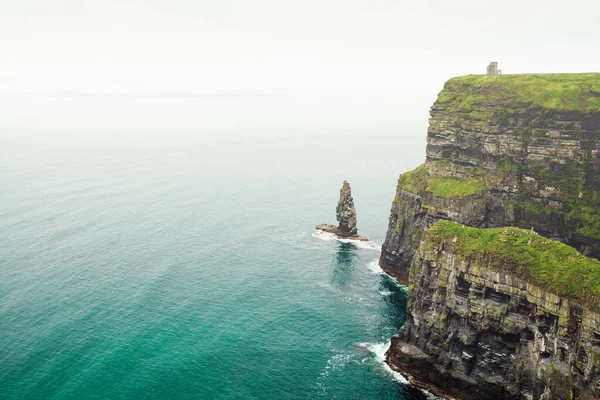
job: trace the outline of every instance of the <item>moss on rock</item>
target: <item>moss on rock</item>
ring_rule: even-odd
[[[489,268],[515,274],[528,279],[542,287],[550,290],[558,295],[577,299],[586,305],[595,306],[600,298],[600,261],[585,256],[573,248],[560,242],[542,237],[533,231],[511,227],[482,229],[470,227],[452,221],[440,220],[428,232],[428,240],[453,246],[460,257],[476,261]]]

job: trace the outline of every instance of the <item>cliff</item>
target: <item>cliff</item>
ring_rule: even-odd
[[[415,377],[415,383],[461,399],[593,399],[600,394],[600,262],[582,255],[569,246],[544,238],[533,232],[515,228],[479,229],[441,220],[429,230],[412,261],[409,276],[409,315],[399,334],[393,338],[387,359],[394,367]]]
[[[600,257],[600,180],[600,74],[550,74],[540,75],[465,76],[448,80],[432,108],[427,138],[426,162],[413,171],[400,175],[380,262],[383,269],[405,282],[412,257],[420,241],[424,229],[440,219],[450,219],[475,227],[515,226],[534,229],[543,235],[566,243],[595,258]]]
[[[410,287],[406,324],[392,342],[387,358],[391,366],[412,375],[414,383],[463,399],[548,399],[595,398],[600,395],[600,330],[597,304],[600,282],[600,244],[600,74],[555,74],[541,75],[467,76],[448,80],[431,110],[425,164],[400,176],[380,261],[382,268]],[[459,231],[443,220],[457,221]]]

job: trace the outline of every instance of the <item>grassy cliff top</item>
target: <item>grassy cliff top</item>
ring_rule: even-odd
[[[532,231],[510,227],[482,229],[469,227],[453,222],[440,220],[428,231],[428,238],[436,242],[445,243],[455,248],[460,258],[473,260],[488,268],[499,271],[513,273],[561,296],[575,298],[588,306],[595,307],[600,299],[600,261],[586,257],[573,248],[560,242],[545,238]]]
[[[526,74],[493,76],[481,75],[470,75],[453,78],[446,82],[444,89],[438,94],[438,102],[445,105],[453,104],[460,109],[467,109],[476,104],[487,104],[518,108],[525,104],[536,107],[553,110],[572,111],[600,112],[600,73],[578,73],[576,74]]]
[[[419,195],[425,192],[432,192],[436,197],[449,198],[463,198],[480,193],[486,189],[486,185],[484,181],[478,177],[473,177],[469,179],[454,177],[439,177],[427,178],[426,164],[423,164],[413,170],[401,174],[397,188]]]

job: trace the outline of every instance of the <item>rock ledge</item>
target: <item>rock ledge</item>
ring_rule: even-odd
[[[329,224],[320,224],[316,225],[316,229],[321,230],[325,232],[333,233],[340,238],[355,240],[362,241],[368,241],[371,240],[367,237],[356,234],[352,235],[348,235],[348,234],[337,227],[333,225]]]

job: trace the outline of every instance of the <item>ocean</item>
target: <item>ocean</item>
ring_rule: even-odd
[[[402,92],[374,92],[343,94],[242,94],[186,96],[57,94],[1,96],[4,112],[0,119],[0,389],[1,399],[420,399],[425,397],[382,363],[387,341],[403,323],[407,292],[379,270],[377,262],[399,173],[413,168],[423,161],[427,116],[403,110]],[[340,242],[313,229],[317,223],[335,223],[335,208],[342,182],[349,180],[358,214],[358,231],[373,241],[361,244]]]

